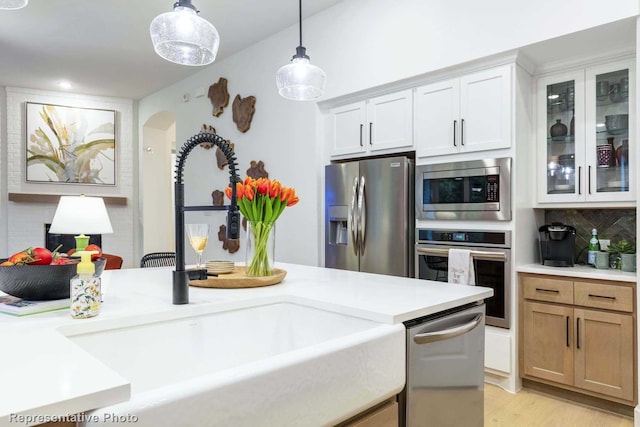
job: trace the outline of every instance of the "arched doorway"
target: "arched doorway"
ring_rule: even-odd
[[[175,251],[174,237],[173,166],[175,162],[175,142],[176,138],[175,123],[175,114],[164,111],[155,114],[146,121],[143,127],[141,150],[142,181],[141,186],[141,224],[143,240],[142,245],[142,253],[169,251]]]

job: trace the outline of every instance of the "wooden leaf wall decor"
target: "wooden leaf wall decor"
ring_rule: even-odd
[[[203,124],[202,129],[198,132],[201,133],[211,133],[216,134],[216,129],[213,127],[209,125]],[[212,143],[204,143],[200,144],[200,146],[208,150],[209,149],[216,145]]]
[[[245,98],[241,98],[240,95],[236,95],[232,106],[233,116],[233,120],[240,132],[246,132],[250,127],[252,118],[255,111],[255,106],[256,98],[253,96],[249,96]]]
[[[224,204],[224,192],[219,190],[215,190],[211,193],[212,199],[212,205],[217,206],[223,206]]]
[[[226,157],[222,151],[217,147],[216,150],[216,157],[217,165],[220,170],[221,170],[225,169],[223,168],[228,165],[228,161]],[[230,143],[230,140],[225,141],[228,143],[232,150],[234,149],[234,144]]]
[[[253,160],[250,162],[250,166],[245,173],[250,177],[254,179],[263,178],[268,178],[268,173],[264,167],[264,162],[261,160],[257,161]]]
[[[227,89],[227,78],[220,77],[217,83],[212,84],[209,88],[208,93],[208,98],[209,98],[213,108],[212,115],[216,117],[220,116],[223,112],[223,110],[228,104],[230,96]]]
[[[240,246],[239,240],[227,240],[226,235],[226,225],[220,225],[218,233],[218,237],[219,241],[223,242],[222,248],[230,253],[234,253],[238,251]]]

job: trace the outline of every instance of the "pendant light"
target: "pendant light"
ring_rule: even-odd
[[[309,62],[309,57],[306,53],[306,48],[302,46],[302,13],[301,8],[302,0],[299,0],[299,45],[296,49],[296,53],[293,57],[290,64],[285,65],[279,69],[276,75],[276,81],[279,94],[285,98],[295,100],[313,100],[323,95],[326,76],[323,70]]]
[[[0,0],[0,9],[9,10],[20,9],[28,5],[28,0]]]
[[[151,37],[156,53],[163,58],[175,63],[193,66],[208,65],[214,61],[219,47],[219,34],[212,24],[197,15],[199,12],[190,0],[180,0],[173,4],[174,10],[157,16],[152,22],[150,28]]]

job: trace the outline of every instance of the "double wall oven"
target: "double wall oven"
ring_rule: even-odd
[[[415,251],[415,276],[420,279],[448,282],[448,253],[451,248],[467,249],[471,251],[476,278],[476,285],[492,288],[495,295],[486,300],[486,324],[498,327],[509,328],[510,320],[511,268],[511,231],[482,231],[474,230],[464,231],[417,229],[416,233],[417,241]]]

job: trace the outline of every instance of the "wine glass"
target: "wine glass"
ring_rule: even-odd
[[[210,228],[209,224],[186,224],[188,238],[191,246],[196,252],[197,256],[197,264],[196,266],[198,269],[203,268],[202,259],[202,254],[207,244]]]

